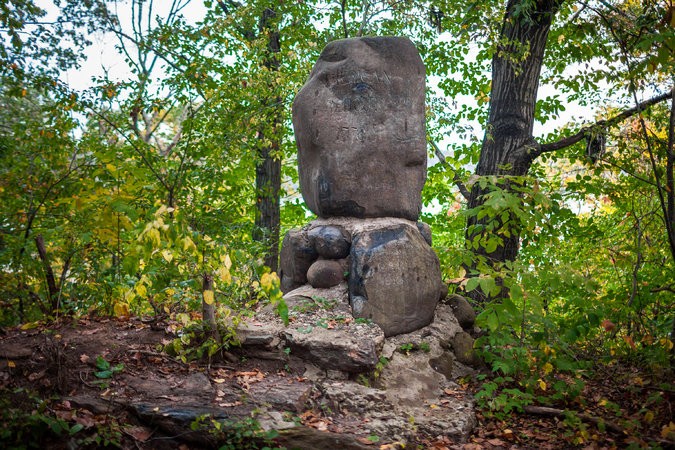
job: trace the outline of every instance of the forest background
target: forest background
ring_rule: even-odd
[[[231,325],[261,302],[273,301],[284,316],[277,271],[280,235],[311,220],[297,189],[296,151],[290,119],[290,104],[325,44],[333,39],[370,35],[406,35],[416,43],[428,70],[427,125],[431,162],[423,195],[423,220],[431,225],[444,277],[451,290],[469,296],[479,311],[478,324],[489,332],[477,341],[477,348],[494,372],[477,398],[485,410],[506,413],[523,405],[573,399],[581,393],[584,374],[599,365],[628,361],[659,381],[672,376],[675,288],[675,102],[675,7],[672,0],[574,1],[547,0],[473,1],[231,1],[150,1],[56,0],[48,7],[32,0],[11,0],[0,5],[0,80],[0,325],[29,327],[64,315],[169,316],[185,323],[219,329],[216,345],[231,345]],[[70,82],[64,74],[78,68],[91,38],[113,40],[125,66],[121,78],[103,70],[87,88]],[[569,109],[592,111],[593,117],[575,120]]]

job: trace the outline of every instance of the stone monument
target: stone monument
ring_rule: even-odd
[[[438,258],[431,248],[431,231],[427,225],[418,221],[421,209],[421,192],[426,179],[425,68],[417,50],[409,39],[402,37],[369,37],[333,41],[323,50],[307,81],[295,98],[293,105],[293,121],[298,149],[298,166],[301,192],[307,205],[319,218],[301,229],[291,230],[282,242],[280,270],[283,291],[290,297],[294,290],[308,284],[319,291],[346,283],[345,301],[349,302],[354,317],[369,319],[381,327],[386,337],[411,332],[432,322],[438,301],[446,291],[442,282]]]

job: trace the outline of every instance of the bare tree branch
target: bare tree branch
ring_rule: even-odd
[[[562,418],[565,418],[565,411],[560,409],[547,407],[527,405],[523,407],[523,411],[528,414]],[[626,432],[620,426],[610,421],[583,413],[575,413],[581,420],[598,425],[603,424],[606,428],[622,435]]]
[[[591,125],[583,127],[575,134],[552,143],[542,144],[539,148],[533,149],[533,158],[537,157],[543,153],[556,151],[570,146],[584,139],[591,129],[598,127],[605,128],[622,121],[649,107],[662,102],[673,97],[673,91],[668,92],[644,101],[632,107],[609,119],[601,120]]]
[[[441,163],[447,168],[453,171],[453,181],[458,188],[463,197],[468,201],[470,197],[470,192],[463,183],[460,178],[456,171],[450,165],[447,161],[444,155],[439,148],[436,143],[430,140],[430,143],[434,149],[435,154]]]

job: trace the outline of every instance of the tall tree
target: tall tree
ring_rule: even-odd
[[[267,111],[266,115],[267,119],[258,132],[258,143],[256,167],[256,202],[257,206],[255,224],[254,239],[262,243],[266,247],[265,258],[265,263],[273,272],[277,271],[279,261],[280,213],[281,171],[282,164],[281,156],[281,148],[283,109],[282,97],[279,92],[278,79],[277,73],[280,67],[279,54],[281,50],[277,14],[273,8],[265,8],[262,12],[258,31],[266,41],[266,48],[263,54],[263,65],[269,74],[268,92],[264,101],[264,107]]]
[[[554,142],[540,143],[533,135],[535,121],[541,116],[543,107],[538,92],[542,79],[542,68],[547,63],[551,65],[548,69],[563,77],[559,62],[547,60],[546,54],[566,39],[585,45],[585,50],[576,61],[566,60],[567,64],[588,61],[625,57],[620,50],[619,42],[614,41],[615,49],[611,49],[612,36],[611,31],[605,33],[595,48],[588,45],[587,24],[594,20],[602,22],[604,15],[629,15],[621,9],[631,9],[630,4],[600,2],[596,5],[587,4],[582,7],[596,13],[595,18],[579,19],[582,9],[571,15],[566,9],[566,18],[570,21],[559,28],[578,33],[576,39],[558,31],[557,42],[552,42],[549,37],[556,15],[565,3],[559,0],[508,0],[492,54],[491,75],[492,80],[489,86],[488,116],[475,174],[485,181],[472,184],[468,198],[469,214],[466,232],[467,244],[487,266],[499,270],[517,258],[521,236],[517,216],[511,212],[486,211],[491,194],[495,189],[518,194],[534,161],[543,154],[562,150],[586,138],[598,145],[604,134],[604,129],[643,111],[650,106],[672,97],[671,91],[641,102],[635,97],[636,104],[613,117],[584,128],[577,133]],[[617,68],[605,75],[616,82],[622,77],[624,81],[638,68],[629,67],[623,69]],[[629,51],[648,55],[655,45],[651,42],[646,46],[634,38]],[[584,86],[594,85],[593,74],[585,73]],[[655,14],[651,21],[656,25],[658,17],[667,17],[668,8],[661,9],[662,15]],[[646,10],[652,8],[651,2],[645,2],[637,7]],[[484,299],[486,293],[477,291],[475,297]],[[576,30],[571,25],[576,20],[580,20]],[[576,88],[582,90],[581,84],[576,80]],[[478,266],[473,262],[474,276]]]

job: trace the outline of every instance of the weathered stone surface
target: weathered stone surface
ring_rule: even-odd
[[[348,232],[343,227],[337,226],[325,225],[321,226],[310,227],[307,233],[309,240],[311,244],[319,255],[327,259],[339,259],[346,258],[349,254],[351,243],[351,238]]]
[[[290,348],[293,355],[327,370],[339,370],[350,373],[359,373],[373,370],[379,359],[379,351],[382,345],[384,337],[381,330],[375,326],[366,324],[355,324],[345,329],[328,329],[329,323],[325,323],[326,328],[319,324],[290,329],[286,330],[283,334],[286,346]],[[360,334],[356,328],[364,328]]]
[[[342,266],[338,260],[325,260],[321,259],[314,262],[310,267],[307,273],[307,279],[311,286],[315,288],[329,288],[340,284],[344,278],[344,271]]]
[[[463,365],[453,360],[453,356],[448,350],[450,341],[461,329],[448,305],[441,304],[437,309],[434,320],[430,325],[414,332],[395,336],[386,339],[381,355],[390,361],[383,369],[376,386],[384,389],[387,401],[392,403],[399,414],[406,414],[414,419],[416,428],[435,436],[446,436],[463,441],[475,424],[472,395],[463,392],[454,381],[458,370],[465,372]],[[438,404],[438,409],[429,407]]]
[[[444,351],[440,356],[433,358],[429,359],[429,363],[432,368],[437,372],[441,374],[447,378],[445,379],[451,380],[453,379],[454,359],[454,355],[448,351]]]
[[[464,441],[475,424],[472,398],[452,381],[473,372],[454,358],[450,350],[454,336],[462,331],[448,304],[438,304],[432,324],[412,332],[384,338],[380,327],[356,322],[349,317],[346,288],[345,283],[330,289],[317,289],[305,286],[285,295],[292,321],[289,328],[279,327],[279,319],[267,309],[259,313],[249,326],[259,330],[259,341],[269,342],[263,337],[277,330],[280,336],[279,348],[290,347],[287,364],[297,367],[297,360],[304,361],[303,381],[290,379],[281,385],[278,380],[267,383],[268,377],[250,386],[249,394],[276,409],[262,412],[261,421],[266,429],[284,429],[291,426],[275,410],[299,411],[308,397],[313,408],[321,408],[340,418],[340,428],[345,435],[362,436],[377,435],[389,442],[408,442],[421,436],[445,436],[457,441]],[[367,377],[377,357],[379,377],[370,378],[375,387],[367,387],[356,383],[351,369],[368,370],[362,373]],[[371,358],[364,358],[362,342],[371,341],[376,350]],[[224,397],[225,402],[235,402],[229,391]],[[306,389],[310,385],[316,386],[309,394]],[[253,347],[245,346],[246,355]],[[402,348],[413,348],[406,352]]]
[[[352,262],[349,277],[349,289],[352,312],[355,317],[371,319],[383,329],[386,336],[410,332],[427,325],[431,322],[441,293],[441,276],[438,258],[422,237],[416,227],[405,223],[401,223],[384,228],[354,234],[351,253]]]
[[[281,431],[274,442],[286,448],[301,450],[333,449],[350,450],[371,450],[372,447],[360,442],[356,437],[348,434],[338,433],[323,431],[308,427],[296,427],[294,428]]]
[[[430,226],[426,223],[421,221],[416,223],[417,227],[425,241],[431,246],[432,244],[432,234]]]
[[[236,333],[237,339],[242,347],[262,347],[268,349],[274,349],[280,344],[279,336],[284,326],[276,321],[261,321],[245,320],[237,326]]]
[[[279,273],[281,281],[281,289],[285,293],[305,284],[307,281],[307,272],[312,263],[318,258],[318,254],[311,244],[306,231],[301,229],[295,229],[289,231],[284,237],[280,254],[280,268]]]
[[[474,340],[467,332],[462,331],[455,335],[452,340],[452,347],[457,360],[458,361],[469,366],[476,367],[480,365],[480,360],[475,353],[473,348]]]
[[[299,315],[303,317],[307,317],[309,312],[315,312],[321,309],[329,309],[341,306],[341,312],[349,313],[348,302],[348,289],[347,284],[343,282],[336,286],[328,288],[315,288],[310,285],[304,285],[287,293],[283,297],[289,309],[291,314]],[[328,308],[328,304],[333,306]],[[309,316],[307,320],[312,320]]]
[[[448,297],[447,302],[453,310],[453,313],[464,330],[471,330],[476,320],[476,314],[473,308],[463,296],[456,294],[454,294]]]
[[[421,209],[421,191],[426,178],[425,69],[419,54],[410,40],[402,37],[369,37],[333,41],[323,50],[306,83],[297,95],[293,104],[293,121],[298,149],[298,161],[301,192],[309,208],[320,217],[336,216],[369,217],[401,217],[416,221]]]
[[[298,413],[304,411],[313,387],[312,383],[307,381],[300,381],[296,379],[285,380],[281,383],[279,379],[271,378],[265,378],[259,382],[250,384],[248,392],[253,398],[265,398],[265,403],[282,411],[292,411]]]

